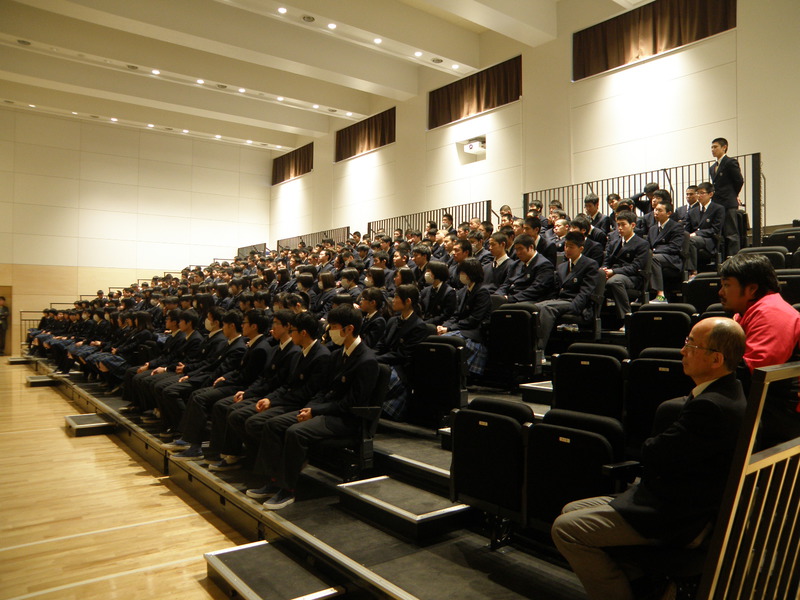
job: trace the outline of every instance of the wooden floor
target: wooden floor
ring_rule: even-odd
[[[190,599],[225,598],[224,594],[207,579],[203,552],[231,547],[248,541],[108,435],[73,438],[64,432],[64,415],[80,413],[52,388],[27,388],[24,377],[33,373],[27,366],[9,366],[5,358],[0,358],[0,600],[29,598],[54,599],[134,599],[151,598]]]

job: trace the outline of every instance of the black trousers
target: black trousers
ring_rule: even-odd
[[[180,425],[186,409],[186,403],[189,397],[199,387],[187,381],[185,382],[175,381],[163,387],[157,385],[155,390],[156,398],[156,403],[160,410],[162,421],[165,427],[180,430]]]
[[[614,299],[617,315],[620,319],[624,319],[625,315],[631,311],[630,300],[628,296],[628,290],[635,290],[636,288],[632,279],[625,275],[619,274],[615,274],[607,280],[606,287],[606,295],[610,295]]]
[[[571,308],[572,302],[565,300],[555,300],[548,300],[536,303],[536,307],[539,313],[539,330],[538,334],[539,344],[539,349],[544,352],[557,320],[560,316],[569,312]]]
[[[651,271],[651,277],[650,286],[652,290],[659,291],[664,291],[664,274],[678,275],[679,273],[678,269],[662,254],[654,254],[652,258]]]
[[[214,404],[227,397],[233,395],[238,391],[238,387],[224,384],[220,386],[201,388],[191,393],[186,409],[178,429],[182,432],[182,439],[193,444],[201,444],[206,437],[207,424],[213,408]]]
[[[307,421],[297,422],[298,411],[292,411],[285,414],[269,419],[264,427],[258,455],[257,465],[270,480],[274,480],[281,488],[291,491],[295,491],[300,472],[307,459],[310,448],[317,442],[329,438],[356,434],[358,424],[356,419],[351,416],[334,416],[326,415],[316,416]]]

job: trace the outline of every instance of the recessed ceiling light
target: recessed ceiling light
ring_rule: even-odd
[[[253,143],[252,140],[246,140],[247,145],[248,144],[252,144]]]
[[[110,118],[110,121],[115,122],[119,121],[118,120],[117,118],[112,118],[114,117]]]
[[[187,134],[185,133],[189,133],[189,130],[185,129],[181,131],[183,132],[181,133]]]
[[[423,53],[419,51],[416,51],[414,54],[415,57],[421,57]]]
[[[73,111],[72,110],[71,114],[75,115],[79,114],[77,112]]]
[[[284,99],[284,97],[280,96],[278,96],[277,99],[277,101],[282,102]]]
[[[281,145],[277,145],[276,148],[278,149],[282,149],[282,146]]]
[[[347,112],[346,115],[347,116],[349,117],[353,115],[353,113],[351,112]]]
[[[314,104],[313,107],[314,109],[318,109],[321,107],[317,104]],[[31,106],[33,106],[32,104]]]
[[[27,105],[31,108],[36,108],[36,105],[32,104]]]
[[[280,7],[276,10],[278,10],[278,13],[282,14],[286,14],[287,13],[287,9],[284,7]]]
[[[216,135],[215,136],[216,139],[221,139],[222,136],[218,134]]]
[[[326,26],[331,30],[335,30],[337,26],[335,23],[330,23]]]
[[[239,88],[238,91],[240,93],[245,93],[246,91],[246,89],[244,88]]]
[[[150,72],[154,75],[160,75],[160,70],[156,69],[154,69]]]
[[[206,82],[202,79],[198,79],[197,78],[196,83],[201,85],[205,83]]]
[[[303,21],[308,23],[312,23],[315,22],[315,17],[314,17],[310,15],[304,15],[302,18]]]
[[[154,124],[148,124],[147,127],[150,128],[154,128]]]
[[[382,43],[382,39],[380,38],[376,38],[373,40],[375,44],[380,44]]]
[[[452,69],[456,70],[459,69],[459,65],[457,64],[453,64],[452,67]]]

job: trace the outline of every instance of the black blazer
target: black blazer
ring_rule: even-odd
[[[514,272],[510,274],[503,285],[497,290],[497,294],[507,296],[508,302],[535,302],[552,298],[555,291],[554,276],[554,265],[545,256],[537,253],[527,266],[522,260],[517,262]]]
[[[205,370],[209,365],[213,364],[216,358],[227,344],[228,340],[220,329],[214,335],[210,335],[204,338],[200,346],[200,351],[198,356],[193,360],[185,361],[183,373],[188,374],[200,370]]]
[[[603,262],[604,256],[604,246],[598,243],[592,239],[587,237],[584,242],[584,247],[582,255],[595,261],[599,265]]]
[[[247,348],[237,368],[224,374],[226,385],[233,385],[243,389],[249,387],[257,378],[263,369],[268,357],[270,349],[269,336],[263,333],[253,345]]]
[[[362,341],[345,360],[343,348],[338,348],[331,357],[328,382],[324,389],[315,396],[308,405],[311,409],[312,416],[323,415],[345,416],[350,414],[350,409],[355,406],[368,406],[372,397],[375,393],[375,386],[378,374],[378,362],[373,351]]]
[[[462,337],[483,343],[483,337],[481,331],[481,325],[488,320],[491,312],[492,305],[489,291],[480,284],[476,283],[471,291],[466,286],[457,292],[458,308],[453,316],[442,324],[450,331],[458,331]]]
[[[592,259],[584,255],[577,261],[572,271],[568,273],[569,263],[567,259],[556,268],[555,278],[557,290],[557,299],[572,302],[568,313],[589,317],[583,312],[590,307],[591,296],[600,280],[605,275],[600,272],[598,263]]]
[[[435,325],[439,325],[450,318],[456,310],[457,303],[456,296],[456,292],[447,282],[443,282],[440,286],[438,291],[434,290],[433,286],[428,286],[421,291],[420,298],[420,302],[422,309],[422,318],[427,323]]]
[[[487,288],[491,293],[495,292],[498,288],[504,284],[509,274],[515,268],[516,260],[509,258],[498,267],[494,267],[492,262],[484,266],[484,277],[483,286]]]
[[[689,211],[685,224],[686,231],[690,233],[696,233],[696,237],[703,237],[707,251],[712,252],[716,249],[716,238],[721,233],[724,219],[725,219],[725,209],[720,205],[711,200],[706,206],[704,214],[701,214],[701,203],[697,202]]]
[[[543,236],[540,235],[536,248],[537,253],[542,255],[555,266],[557,262],[557,255],[558,251],[555,245]]]
[[[603,266],[613,270],[615,274],[625,275],[631,279],[636,288],[641,284],[641,270],[645,268],[651,251],[649,243],[640,236],[634,235],[623,246],[622,238],[618,236],[610,240],[607,246]]]
[[[710,522],[714,520],[726,483],[737,439],[746,408],[746,400],[740,383],[732,373],[713,382],[697,397],[688,399],[675,422],[662,433],[645,441],[642,450],[643,477],[640,481],[611,502],[611,506],[642,535],[678,544],[688,543]]]
[[[591,219],[591,223],[593,227],[607,234],[613,227],[611,219],[607,216],[600,212],[597,212],[593,218]]]
[[[293,364],[301,348],[290,342],[285,348],[281,349],[279,344],[271,347],[267,361],[261,374],[245,391],[244,398],[263,398],[288,380]]]
[[[650,228],[647,238],[654,254],[658,254],[666,257],[670,264],[674,266],[677,270],[681,270],[683,266],[683,260],[681,253],[683,243],[684,235],[687,235],[684,228],[678,223],[670,219],[668,219],[659,233],[658,224]]]
[[[718,168],[713,173],[713,162],[709,169],[709,178],[715,189],[713,200],[726,209],[736,209],[738,205],[737,197],[743,186],[743,177],[740,166],[736,158],[725,155],[721,160]]]
[[[318,393],[324,390],[329,380],[330,352],[321,342],[317,341],[310,350],[307,356],[303,355],[301,351],[294,354],[291,363],[290,373],[286,381],[270,394],[271,406],[286,406],[296,409],[302,408]]]
[[[360,335],[362,339],[362,342],[366,343],[369,347],[374,349],[383,337],[386,329],[386,318],[377,313],[370,319],[364,319]]]
[[[412,313],[406,321],[398,316],[393,317],[388,321],[385,334],[375,349],[376,356],[379,362],[397,367],[407,367],[413,354],[414,347],[426,339],[430,333],[428,326],[416,313]]]
[[[229,372],[234,370],[240,365],[246,350],[246,343],[244,337],[240,336],[230,343],[225,339],[225,344],[205,369],[194,371],[190,373],[188,382],[196,386],[204,385],[209,387],[219,377]]]

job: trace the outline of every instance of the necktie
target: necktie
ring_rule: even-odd
[[[570,260],[568,264],[568,274],[571,273],[573,266],[573,264],[571,260]]]
[[[713,178],[715,176],[719,167],[719,163],[717,160],[712,167],[712,171],[711,173]]]

